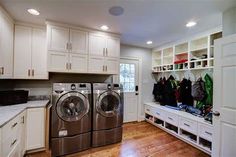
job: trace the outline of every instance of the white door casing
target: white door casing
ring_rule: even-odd
[[[134,72],[134,74],[133,78],[129,78],[131,79],[127,82],[133,82],[134,84],[134,88],[133,86],[128,90],[125,84],[126,84],[127,80],[122,80],[122,71],[121,65],[120,67],[120,83],[123,84],[124,92],[124,122],[128,122],[137,121],[139,120],[138,116],[139,116],[138,112],[139,108],[139,91],[135,91],[135,86],[138,86],[139,88],[139,72],[140,74],[139,67],[139,60],[137,59],[131,59],[125,58],[127,59],[122,58],[120,61],[120,65],[122,64],[127,65],[131,68],[134,68],[134,70],[130,70]]]
[[[232,35],[215,41],[215,55],[214,78],[214,100],[213,113],[215,113],[215,116],[213,116],[214,133],[213,134],[213,146],[212,157],[232,157],[236,156],[236,148],[235,150],[236,142],[236,103],[235,105],[236,99],[235,93],[236,89],[236,35]],[[221,114],[217,116],[217,112]]]

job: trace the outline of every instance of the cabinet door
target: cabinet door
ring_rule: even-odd
[[[48,37],[48,49],[53,51],[64,52],[68,52],[69,33],[69,28],[60,27],[52,26],[48,26],[47,28],[49,32]]]
[[[23,26],[16,25],[15,28],[15,33],[14,52],[14,78],[21,78],[19,79],[29,78],[30,76],[29,70],[31,70],[31,56],[32,34],[32,28]]]
[[[89,73],[105,73],[104,64],[104,57],[91,57],[90,55],[89,60],[88,69]]]
[[[46,41],[46,31],[42,29],[34,28],[33,27],[32,42],[32,77],[35,79],[48,79],[47,64],[47,58]]]
[[[24,110],[24,112],[20,114],[20,125],[19,129],[18,138],[20,140],[19,145],[20,143],[19,147],[20,151],[20,156],[24,156],[25,150],[26,149],[25,146],[25,141],[26,133],[25,135],[26,129],[25,121],[26,119],[26,113]]]
[[[21,157],[20,148],[20,144],[18,141],[15,147],[14,147],[7,157]]]
[[[90,34],[89,37],[89,54],[92,56],[105,56],[106,41],[106,37],[100,35],[94,34]]]
[[[121,39],[117,38],[108,37],[107,40],[107,49],[106,56],[111,57],[118,57],[119,59],[120,55],[120,40]]]
[[[68,67],[67,65],[69,60],[68,59],[68,55],[70,54],[58,52],[49,51],[48,54],[48,71],[53,72],[68,72]]]
[[[0,18],[0,78],[12,78],[13,76],[13,38],[14,26],[13,21],[12,21],[7,17],[1,13]]]
[[[83,31],[72,29],[70,29],[70,36],[71,52],[76,53],[84,54],[88,54],[88,33]]]
[[[88,58],[87,55],[73,54],[74,53],[70,54],[70,59],[71,67],[70,72],[77,72],[86,73],[88,71],[87,67],[88,61],[87,63]]]
[[[27,109],[27,113],[26,128],[26,150],[31,150],[35,149],[44,148],[45,146],[45,109],[43,108],[30,108],[32,109]]]
[[[119,74],[119,59],[111,58],[106,58],[105,61],[106,69],[106,73],[111,74]]]

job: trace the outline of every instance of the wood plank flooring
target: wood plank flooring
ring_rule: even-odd
[[[102,147],[90,149],[76,154],[70,155],[67,157],[208,157],[210,156],[193,147],[171,135],[152,125],[146,122],[139,122],[133,123],[124,124],[123,129],[123,141],[120,143]],[[32,154],[25,156],[28,157],[50,157],[50,152],[42,152],[38,153]]]

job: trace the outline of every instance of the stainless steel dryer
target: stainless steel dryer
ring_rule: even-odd
[[[92,142],[92,146],[95,147],[101,146],[114,143],[119,142],[122,140],[122,136],[123,114],[123,93],[122,86],[118,84],[95,83],[94,83],[93,86],[93,123]]]
[[[87,83],[54,83],[53,86],[52,103],[51,114],[50,135],[50,139],[52,156],[60,156],[73,153],[87,149],[91,146],[91,106],[92,103],[91,98],[92,98],[91,93],[91,84]]]

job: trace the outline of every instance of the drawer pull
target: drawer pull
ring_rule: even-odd
[[[18,123],[17,122],[13,124],[12,127],[13,129],[16,125],[17,126]]]
[[[205,133],[211,136],[212,136],[212,133],[211,133],[207,131],[205,131]]]
[[[15,139],[11,144],[11,148],[17,141],[17,139]]]
[[[184,124],[185,126],[190,127],[190,125],[185,123]]]
[[[157,115],[160,115],[160,113],[156,112]]]
[[[148,111],[150,111],[150,109],[145,109]]]
[[[173,121],[174,120],[170,117],[167,118]]]

